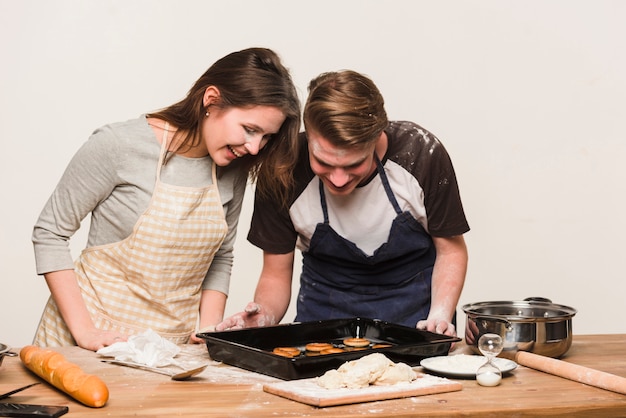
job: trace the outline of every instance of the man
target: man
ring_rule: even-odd
[[[254,298],[243,311],[218,324],[217,330],[277,324],[283,317],[290,301],[295,246],[303,252],[303,262],[296,318],[297,322],[352,317],[374,318],[456,337],[455,311],[464,283],[468,257],[463,234],[469,230],[462,206],[452,163],[442,144],[431,133],[411,122],[388,122],[383,97],[370,79],[351,70],[322,74],[311,82],[304,112],[305,133],[301,134],[302,143],[297,168],[294,173],[294,187],[287,202],[274,202],[256,195],[254,213],[248,240],[264,251],[263,267]]]

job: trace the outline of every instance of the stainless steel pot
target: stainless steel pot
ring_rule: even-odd
[[[514,353],[519,350],[556,358],[561,357],[570,348],[572,341],[572,318],[578,311],[568,306],[554,304],[549,299],[541,298],[528,298],[523,301],[498,301],[467,304],[462,307],[467,316],[465,338],[467,345],[478,354],[477,342],[481,335],[488,333],[494,333],[500,335],[504,341],[503,355]]]

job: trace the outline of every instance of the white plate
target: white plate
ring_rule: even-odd
[[[419,364],[425,369],[440,374],[452,377],[475,378],[477,369],[486,362],[486,358],[478,355],[470,355],[460,354],[458,355],[442,356],[423,359]],[[517,363],[511,360],[501,358],[497,358],[493,361],[503,374],[512,371],[517,367]]]

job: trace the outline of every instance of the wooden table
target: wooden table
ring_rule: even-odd
[[[525,416],[626,416],[626,396],[547,374],[521,366],[505,377],[498,387],[481,387],[473,380],[461,380],[463,387],[461,391],[408,398],[322,408],[313,407],[263,392],[263,384],[279,380],[211,361],[204,346],[184,346],[184,355],[205,359],[210,365],[203,373],[187,381],[173,381],[166,376],[103,363],[97,354],[75,347],[59,349],[68,359],[80,365],[87,372],[99,375],[109,387],[110,399],[105,407],[96,409],[86,407],[46,384],[38,385],[12,396],[2,402],[67,405],[71,411],[65,417],[128,417],[132,416],[161,417],[185,416],[190,417],[355,417],[478,416],[482,417]],[[572,346],[562,360],[626,377],[626,334],[574,336]],[[23,366],[18,357],[6,357],[0,369],[0,394],[40,379]],[[460,345],[454,353],[467,352],[467,347]]]

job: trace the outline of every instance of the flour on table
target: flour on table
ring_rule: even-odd
[[[198,344],[188,344],[182,346],[182,352],[176,357],[180,362],[186,364],[191,369],[190,365],[200,362],[203,364],[207,364],[207,368],[188,382],[201,383],[207,383],[205,382],[224,384],[247,385],[258,385],[280,381],[280,379],[250,371],[237,367],[228,365],[211,359],[207,350],[206,346]]]
[[[394,363],[381,353],[374,353],[356,360],[350,361],[345,363],[337,369],[329,370],[323,375],[317,378],[317,384],[322,387],[328,389],[334,389],[345,388],[354,389],[367,387],[370,385],[393,385],[403,382],[411,382],[417,378],[417,374],[413,371],[411,367],[404,363]]]

